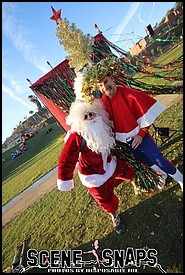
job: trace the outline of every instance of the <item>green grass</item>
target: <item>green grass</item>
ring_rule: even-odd
[[[43,176],[49,171],[56,167],[57,165],[60,152],[63,145],[63,141],[59,138],[64,135],[64,131],[56,123],[52,125],[53,131],[46,135],[46,131],[49,126],[45,129],[41,131],[36,135],[32,138],[26,141],[26,151],[17,157],[16,159],[12,160],[10,155],[11,151],[13,151],[18,148],[18,145],[11,149],[5,152],[2,156],[5,160],[2,169],[3,177],[2,194],[3,192],[2,203],[3,205],[12,199]]]
[[[2,179],[3,181],[10,177],[15,175],[16,171],[20,169],[22,167],[24,167],[24,165],[38,154],[48,147],[48,146],[51,147],[54,142],[56,142],[57,138],[59,138],[65,134],[64,130],[56,123],[53,124],[48,126],[38,132],[35,136],[30,139],[29,138],[26,142],[26,151],[13,160],[11,158],[11,152],[13,152],[17,149],[19,149],[19,144],[13,147],[2,154],[2,158],[6,159],[5,160],[3,164],[3,170]],[[46,134],[47,129],[51,127],[54,130],[49,133],[50,134]]]
[[[158,251],[158,261],[165,270],[169,273],[182,273],[183,253],[183,236],[182,193],[178,185],[174,182],[166,187],[162,190],[156,191],[151,198],[145,192],[138,196],[134,195],[133,188],[130,183],[124,183],[116,189],[116,193],[120,200],[120,212],[125,224],[126,229],[126,233],[120,236],[113,231],[112,224],[110,217],[99,208],[96,203],[87,192],[87,189],[81,184],[77,175],[75,177],[75,189],[71,192],[61,192],[56,188],[36,203],[23,212],[2,229],[2,257],[3,269],[12,264],[15,247],[26,238],[28,248],[34,248],[38,250],[45,249],[49,250],[54,249],[64,250],[71,249],[82,249],[83,251],[91,249],[91,241],[95,238],[99,240],[101,248],[120,249],[126,249],[126,247],[143,248],[143,247],[154,248]],[[173,127],[173,129],[182,129],[182,102],[181,100],[163,112],[156,121],[156,125]],[[182,132],[177,132],[163,147],[163,152],[173,159],[174,163],[178,162],[180,171],[182,171],[182,151]]]
[[[183,43],[182,43],[170,50],[166,53],[160,56],[154,63],[155,64],[159,64],[163,66],[176,60],[183,56]],[[137,73],[132,77],[135,79],[142,82],[153,85],[163,85],[170,86],[173,82],[174,81],[162,78],[160,78],[155,76],[140,72],[141,73]],[[162,76],[169,77],[169,76],[178,77],[182,78],[183,72],[183,66],[179,67],[178,65],[173,65],[175,66],[170,66],[169,69],[165,69],[149,67],[144,68],[151,73],[155,73]],[[183,62],[184,61],[182,61],[181,66]]]
[[[45,249],[49,250],[56,249],[60,250],[75,249],[81,249],[85,251],[92,249],[92,241],[97,238],[100,244],[100,249],[108,248],[122,250],[128,247],[139,248],[155,248],[158,252],[158,262],[167,273],[183,273],[183,211],[182,202],[183,198],[179,185],[169,178],[167,186],[163,189],[155,192],[151,198],[145,193],[135,197],[133,188],[130,183],[123,183],[114,191],[120,200],[120,205],[119,209],[126,228],[126,232],[120,236],[115,233],[112,226],[112,222],[109,216],[101,210],[82,184],[75,173],[75,189],[71,192],[61,192],[56,188],[40,199],[10,222],[2,227],[2,270],[12,265],[15,249],[22,241],[26,239],[26,250],[33,247],[39,251]],[[63,142],[60,138],[63,134],[62,129],[55,124],[51,127],[55,130],[46,136],[46,130],[40,131],[38,135],[27,141],[27,151],[20,156],[16,160],[11,160],[10,155],[11,150],[3,153],[2,158],[6,159],[2,169],[3,176],[2,189],[2,199],[4,204],[14,197],[57,165],[59,155],[63,146]],[[183,135],[182,131],[183,111],[183,102],[180,100],[161,114],[155,122],[155,126],[166,127],[170,127],[170,130],[178,130],[173,137],[163,144],[158,139],[158,143],[163,154],[183,171]],[[156,269],[140,271],[144,273],[160,273]],[[42,273],[41,269],[30,270],[33,273],[37,272]]]
[[[167,64],[176,60],[183,55],[183,43],[181,43],[177,46],[176,46],[168,51],[168,52],[160,56],[157,60],[157,61],[154,62],[155,65],[155,63],[158,64],[163,64],[163,65]]]

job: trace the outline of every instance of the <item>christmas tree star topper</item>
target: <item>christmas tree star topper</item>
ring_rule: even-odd
[[[49,19],[54,20],[57,22],[58,19],[61,19],[61,9],[57,11],[51,6],[53,12],[53,16]]]

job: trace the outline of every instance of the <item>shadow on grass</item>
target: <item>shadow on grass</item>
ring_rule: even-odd
[[[172,136],[170,139],[165,141],[158,146],[158,147],[161,151],[165,152],[169,147],[170,146],[179,142],[182,142],[183,137],[183,133],[179,134],[179,135],[175,137],[175,135],[172,139]]]
[[[114,253],[114,250],[125,250],[129,247],[136,249],[154,249],[157,251],[158,264],[162,269],[152,267],[142,264],[140,268],[137,268],[137,273],[183,273],[183,219],[182,194],[177,184],[165,190],[160,191],[153,195],[152,197],[125,211],[120,214],[126,229],[124,233],[118,236],[114,231],[104,237],[98,239],[100,247],[100,254],[103,249],[111,249]],[[92,250],[92,244],[94,240],[74,248],[78,250],[87,251]],[[33,268],[26,273],[47,273],[46,269]],[[83,261],[95,260],[95,257],[91,254],[83,254]],[[120,272],[129,273],[128,268],[131,269],[131,267],[120,266],[124,268]],[[96,264],[91,266],[98,268]],[[100,262],[102,259],[100,255]]]

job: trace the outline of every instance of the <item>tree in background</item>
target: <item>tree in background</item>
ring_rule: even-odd
[[[155,52],[153,48],[152,47],[151,52],[153,59],[154,62],[155,60]]]
[[[162,48],[159,46],[157,46],[157,51],[161,53],[159,54],[163,54]]]
[[[40,102],[39,101],[36,96],[30,95],[28,97],[29,100],[35,104],[36,104],[36,105],[38,109],[38,111],[42,111],[42,107]]]
[[[183,6],[183,2],[176,2],[174,8],[184,7]]]
[[[34,115],[32,117],[33,119],[36,123],[37,124],[40,122],[38,121],[37,120]],[[32,111],[28,111],[30,112],[28,113],[32,115],[34,112]]]

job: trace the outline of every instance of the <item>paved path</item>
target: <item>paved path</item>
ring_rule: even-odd
[[[162,103],[163,104],[168,107],[177,102],[178,102],[178,101],[183,99],[183,94],[169,94],[165,95],[159,95],[155,96],[155,99]]]
[[[4,225],[11,221],[13,219],[23,211],[36,202],[46,194],[53,190],[53,189],[57,188],[56,184],[57,176],[57,167],[54,169],[41,179],[33,185],[28,188],[18,196],[11,201],[6,205],[3,207],[2,216],[2,225]],[[180,95],[176,94],[170,94],[166,95],[157,95],[155,98],[166,106],[168,107],[177,102],[178,101],[183,99],[183,95],[181,93]]]
[[[33,188],[32,188],[34,184],[28,188],[15,198],[4,206],[3,205],[2,212],[2,225],[4,225],[11,221],[13,219],[23,211],[43,197],[43,196],[51,191],[55,188],[57,188],[56,182],[57,178],[57,166],[48,176],[44,176],[44,181],[42,177],[39,184]]]

